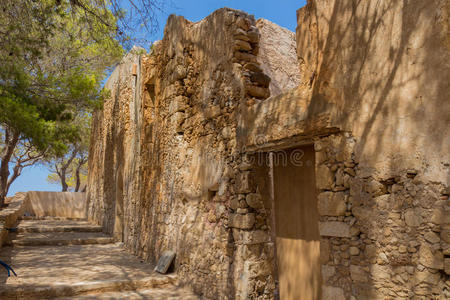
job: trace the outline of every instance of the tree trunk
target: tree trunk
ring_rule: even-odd
[[[68,186],[66,182],[66,168],[64,168],[61,172],[61,176],[60,176],[62,188],[62,192],[66,192],[68,188]]]
[[[5,146],[4,150],[2,154],[0,166],[0,209],[4,204],[5,199],[8,192],[8,178],[10,173],[9,170],[9,163],[13,154],[19,139],[19,134],[14,131],[11,131],[8,127],[5,130]]]
[[[78,192],[81,184],[80,174],[80,170],[82,165],[80,164],[78,164],[76,170],[75,174],[76,178],[76,181],[75,192]]]
[[[17,165],[13,167],[13,172],[12,176],[10,176],[8,180],[7,185],[6,193],[8,192],[11,185],[21,174],[23,167],[21,165]]]
[[[61,181],[62,191],[62,192],[66,192],[68,190],[68,186],[66,180],[66,174],[67,170],[74,159],[75,159],[77,152],[74,150],[68,160],[65,164],[62,164],[60,172],[58,175],[59,175]]]

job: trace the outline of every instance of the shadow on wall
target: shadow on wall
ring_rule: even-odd
[[[450,5],[445,1],[340,1],[309,1],[308,5],[298,11],[297,45],[302,77],[301,86],[279,97],[272,97],[249,109],[250,118],[239,128],[247,145],[266,147],[288,145],[314,137],[318,140],[338,130],[349,139],[342,139],[343,144],[331,147],[340,151],[345,148],[345,140],[354,140],[356,151],[349,156],[357,165],[348,188],[349,204],[348,213],[355,221],[357,251],[361,256],[348,257],[348,264],[330,268],[335,275],[329,283],[328,293],[345,292],[372,299],[376,295],[407,297],[435,294],[445,276],[442,271],[444,241],[430,242],[423,238],[424,233],[439,232],[444,228],[442,199],[448,199],[450,132],[450,106],[449,65],[442,62],[450,61],[449,17]],[[327,165],[326,172],[333,182],[342,171],[329,170]],[[394,283],[394,275],[403,272],[404,284]],[[333,249],[331,256],[341,262],[338,251]],[[348,242],[337,237],[333,241],[344,244],[348,249]],[[263,143],[249,141],[259,136]],[[424,282],[433,276],[432,284]],[[333,189],[330,185],[323,192]]]
[[[298,50],[305,80],[312,82],[312,98],[307,111],[312,115],[322,110],[322,105],[336,104],[335,119],[341,129],[352,132],[358,141],[356,156],[361,163],[367,162],[368,167],[376,167],[382,176],[400,171],[407,166],[411,168],[421,168],[423,161],[432,162],[430,169],[425,171],[435,180],[445,182],[442,155],[450,149],[448,125],[450,121],[449,109],[450,87],[448,83],[450,68],[442,62],[450,60],[450,43],[448,35],[449,5],[441,1],[423,1],[417,0],[405,2],[381,1],[314,1],[298,12],[299,26],[297,30]]]
[[[443,268],[442,242],[433,243],[423,239],[423,233],[439,232],[443,223],[434,213],[441,208],[440,196],[448,199],[450,134],[448,125],[450,121],[450,87],[448,80],[450,73],[448,62],[450,58],[449,20],[450,6],[448,1],[310,1],[307,6],[298,12],[297,40],[304,85],[311,88],[311,100],[307,108],[309,115],[314,116],[333,104],[332,122],[342,130],[351,132],[356,140],[355,160],[358,164],[359,187],[352,187],[350,192],[354,194],[353,213],[362,232],[361,238],[369,238],[370,243],[365,247],[370,278],[363,274],[352,273],[353,291],[369,297],[394,293],[398,296],[431,295],[439,292],[437,284],[447,276],[439,271]],[[390,275],[400,272],[406,267],[412,270],[403,284],[392,283]],[[369,191],[371,186],[380,185],[383,191],[377,194]],[[426,284],[423,278],[435,274],[431,284]],[[393,250],[400,246],[408,247],[407,252]],[[390,199],[386,204],[382,199]]]

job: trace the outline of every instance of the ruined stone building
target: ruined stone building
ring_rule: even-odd
[[[106,84],[112,95],[94,116],[89,165],[88,211],[90,218],[101,225],[135,255],[155,263],[166,249],[175,251],[174,272],[178,272],[182,283],[206,299],[273,299],[278,294],[284,299],[447,299],[450,295],[450,222],[449,186],[450,140],[450,2],[446,0],[377,1],[311,0],[297,14],[298,26],[295,34],[268,21],[231,9],[220,9],[196,24],[173,14],[169,17],[162,41],[155,44],[150,53],[142,55],[132,51],[115,70]]]

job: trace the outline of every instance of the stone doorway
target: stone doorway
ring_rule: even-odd
[[[269,155],[274,212],[273,216],[274,226],[274,236],[276,243],[276,265],[278,276],[280,298],[284,300],[291,299],[321,299],[321,275],[320,252],[319,219],[317,204],[317,196],[315,180],[315,154],[313,145],[271,153]]]

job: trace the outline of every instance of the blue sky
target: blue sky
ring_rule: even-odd
[[[189,1],[173,0],[174,7],[167,7],[166,9],[168,13],[160,18],[160,24],[165,25],[165,21],[170,13],[181,15],[192,21],[199,21],[219,8],[226,7],[242,10],[250,14],[252,14],[257,18],[264,18],[289,29],[295,32],[296,24],[296,10],[307,4],[305,0],[280,0],[276,1],[272,0],[230,0],[226,1],[222,0],[193,0]],[[160,31],[154,39],[162,39],[163,25]]]
[[[296,10],[300,8],[306,4],[306,0],[230,0],[226,1],[222,0],[192,0],[188,1],[178,0],[172,0],[174,5],[166,7],[166,13],[159,15],[158,20],[160,26],[159,31],[153,36],[147,38],[150,40],[158,40],[162,38],[164,26],[167,18],[170,14],[174,14],[181,15],[192,21],[199,21],[217,9],[224,7],[228,7],[242,10],[255,16],[255,18],[264,18],[269,20],[292,31],[295,31],[296,25]],[[8,195],[12,195],[20,191],[40,190],[47,191],[59,191],[61,186],[47,183],[46,180],[48,173],[44,166],[35,166],[23,170],[22,174],[12,185]]]

